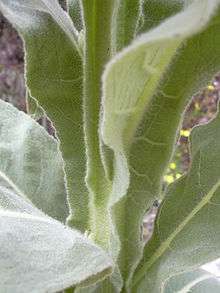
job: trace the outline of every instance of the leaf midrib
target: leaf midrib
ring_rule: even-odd
[[[155,252],[147,262],[145,262],[134,278],[133,282],[133,286],[136,286],[141,280],[145,275],[147,270],[149,270],[152,266],[166,251],[170,246],[171,243],[175,238],[196,215],[206,204],[208,204],[211,199],[216,191],[220,186],[220,178],[213,186],[210,190],[202,199],[196,206],[182,222],[170,235],[166,240],[161,243],[161,244]]]

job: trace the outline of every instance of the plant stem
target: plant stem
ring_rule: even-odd
[[[85,29],[85,50],[84,73],[84,124],[85,138],[87,157],[87,173],[86,180],[90,195],[90,207],[91,231],[95,241],[104,246],[106,246],[106,242],[108,238],[108,227],[103,227],[104,225],[108,226],[109,216],[106,211],[109,191],[109,184],[106,178],[101,157],[99,130],[99,125],[101,98],[101,78],[104,67],[107,61],[109,60],[111,52],[111,29],[112,15],[114,7],[114,1],[92,0],[82,0]]]

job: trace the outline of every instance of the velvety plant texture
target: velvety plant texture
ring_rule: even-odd
[[[194,127],[190,135],[190,169],[164,190],[163,179],[176,147],[184,112],[193,95],[205,87],[220,69],[220,0],[66,0],[61,3],[57,0],[0,0],[0,10],[18,32],[23,41],[25,56],[26,101],[28,113],[24,113],[5,101],[0,100],[0,293],[53,293],[57,292],[76,293],[155,293],[220,292],[220,282],[217,278],[200,267],[220,257],[220,113],[208,123]],[[160,203],[152,238],[145,244],[142,229],[144,216],[156,200]],[[37,121],[44,112],[54,127],[54,135],[50,135]]]

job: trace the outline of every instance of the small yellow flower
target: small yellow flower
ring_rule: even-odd
[[[169,166],[171,170],[175,170],[176,168],[176,163],[172,162],[172,164],[171,162]]]
[[[195,105],[194,105],[196,110],[199,111],[200,110],[200,106],[198,102],[196,102]]]
[[[165,175],[164,178],[165,182],[167,182],[169,184],[174,182],[174,180],[175,180],[173,175]]]
[[[212,91],[216,88],[212,85],[208,85],[207,88],[209,91]]]
[[[180,131],[180,135],[184,137],[189,137],[190,133],[190,131],[188,130],[183,130],[183,129]]]
[[[179,179],[182,175],[179,173],[176,174],[176,179]]]

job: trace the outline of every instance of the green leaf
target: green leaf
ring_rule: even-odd
[[[175,276],[165,282],[163,288],[163,292],[166,293],[172,293],[174,292],[185,293],[189,292],[194,293],[218,293],[220,290],[220,281],[218,278],[211,274],[201,269],[197,270],[186,273],[183,273]]]
[[[83,23],[81,7],[80,0],[67,0],[67,4],[68,12],[76,28],[79,32],[82,30],[83,30]]]
[[[103,77],[103,105],[102,136],[104,143],[114,151],[115,155],[115,179],[113,184],[112,203],[116,202],[125,194],[129,184],[129,168],[127,160],[127,153],[132,142],[136,130],[144,114],[146,107],[155,91],[160,80],[165,73],[168,66],[175,54],[181,43],[187,38],[203,29],[208,22],[219,0],[213,1],[210,5],[204,0],[202,1],[195,1],[182,12],[170,18],[166,21],[156,28],[138,38],[134,43],[119,54],[108,64]]]
[[[155,27],[168,17],[169,17],[175,14],[181,10],[184,6],[186,2],[185,0],[166,1],[162,0],[142,0],[141,3],[141,15],[139,23],[138,32],[141,33],[146,32],[146,31]]]
[[[194,128],[190,137],[191,145],[191,166],[189,172],[179,180],[173,184],[169,186],[164,200],[159,211],[153,236],[145,250],[143,259],[134,277],[134,284],[139,292],[143,292],[147,289],[150,292],[159,292],[165,280],[181,272],[196,269],[205,263],[212,261],[219,257],[220,253],[219,243],[220,239],[220,234],[218,233],[220,217],[220,180],[219,176],[220,152],[220,113],[216,118],[208,124]]]
[[[15,191],[13,187],[9,182],[4,179],[0,177],[0,210],[5,209],[3,210],[8,210],[18,212],[26,213],[39,216],[45,216],[43,212],[42,212],[34,206],[33,205],[28,199],[29,198],[24,198],[24,196]]]
[[[18,30],[24,40],[25,50],[26,74],[26,80],[31,96],[35,98],[44,110],[56,129],[56,134],[60,141],[60,148],[65,165],[65,169],[68,193],[68,200],[71,211],[68,221],[70,226],[74,226],[83,231],[89,230],[88,223],[89,214],[87,189],[85,185],[85,165],[86,167],[83,127],[82,108],[82,61],[75,46],[69,38],[68,34],[63,32],[63,28],[59,28],[58,21],[53,20],[48,13],[37,10],[31,8],[34,2],[25,1],[25,5],[29,4],[30,8],[26,9],[21,5],[21,1],[13,1],[17,6],[12,5],[12,1],[7,1],[1,2],[0,7],[3,13],[12,23]],[[50,14],[54,1],[46,1],[50,3]],[[24,24],[28,22],[27,26],[22,25],[19,21],[20,19]],[[67,21],[72,21],[67,17],[63,25]],[[62,11],[61,16],[64,14],[66,18],[66,13]],[[58,9],[55,4],[54,9]]]
[[[0,162],[0,174],[14,186],[15,190],[27,197],[40,209],[51,216],[64,222],[68,214],[68,210],[66,200],[66,194],[64,181],[63,162],[58,147],[57,141],[52,137],[37,123],[26,114],[18,110],[11,105],[3,101],[0,101]]]
[[[105,252],[95,245],[85,237],[79,233],[46,216],[41,216],[25,212],[11,211],[0,209],[0,260],[1,264],[0,273],[1,277],[0,282],[0,292],[22,292],[26,293],[33,292],[56,292],[74,285],[82,283],[82,286],[87,286],[103,278],[111,272],[112,262]],[[24,201],[24,207],[21,209],[26,209],[27,205]]]
[[[83,282],[82,286],[89,285],[103,278],[111,272],[112,261],[103,251],[77,232],[67,228],[60,223],[48,217],[34,206],[29,200],[23,197],[14,190],[10,183],[1,178],[0,187],[0,258],[1,264],[0,273],[1,277],[0,282],[0,291],[5,292],[11,291],[16,292],[53,292]]]
[[[118,3],[115,9],[114,14],[115,14],[114,19],[115,23],[113,23],[113,29],[115,36],[113,34],[113,42],[115,45],[114,51],[119,51],[131,43],[131,42],[136,36],[138,28],[139,21],[141,16],[141,0],[118,0]]]
[[[161,192],[163,176],[166,171],[168,163],[173,151],[173,146],[176,140],[177,132],[182,120],[182,115],[187,103],[193,94],[206,85],[220,68],[220,62],[219,47],[220,37],[218,33],[220,29],[219,23],[220,11],[218,8],[215,15],[212,19],[206,29],[200,33],[184,41],[184,45],[180,48],[162,79],[146,109],[141,125],[139,126],[132,143],[129,153],[130,183],[126,198],[125,196],[114,208],[114,219],[116,222],[121,244],[121,252],[119,256],[119,262],[122,274],[128,284],[131,276],[141,257],[144,245],[141,228],[144,215],[154,202],[154,200],[162,197]]]
[[[45,115],[44,110],[40,106],[35,98],[31,97],[31,96],[28,89],[27,88],[26,97],[27,113],[35,120],[39,120],[41,118]]]
[[[62,9],[57,0],[34,0],[30,2],[29,0],[2,0],[0,4],[0,8],[5,16],[21,30],[27,32],[31,32],[31,30],[37,30],[42,24],[42,20],[39,14],[44,13],[49,14],[53,18],[66,34],[73,43],[76,48],[78,48],[77,41],[77,37],[78,33],[73,24],[70,18],[66,12]]]
[[[100,282],[97,282],[97,284],[84,288],[79,288],[75,289],[74,293],[107,293],[105,292],[112,293],[116,293],[120,292],[120,289],[118,289],[119,287],[116,289],[109,280],[109,278],[106,278],[106,279]]]

